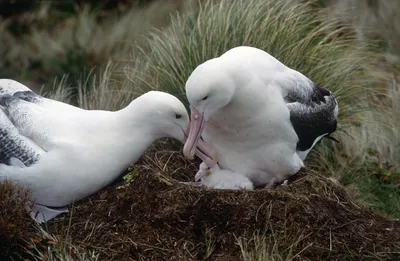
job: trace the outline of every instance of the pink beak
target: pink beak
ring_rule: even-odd
[[[183,153],[187,159],[193,159],[195,154],[207,164],[207,166],[212,167],[217,164],[215,151],[207,144],[201,139],[201,135],[206,125],[206,123],[204,119],[204,115],[192,106],[191,107],[191,119],[188,127],[188,131],[187,138],[185,137],[185,141]]]

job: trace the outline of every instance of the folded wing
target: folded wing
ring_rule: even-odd
[[[297,146],[298,153],[303,160],[316,143],[320,141],[323,137],[327,137],[336,130],[337,125],[338,107],[337,102],[332,92],[317,85],[313,84],[303,88],[298,85],[289,92],[287,97],[285,98],[290,112],[290,119],[299,139]]]
[[[0,163],[17,166],[25,166],[27,167],[33,164],[39,160],[41,155],[45,153],[45,152],[41,147],[36,144],[29,138],[21,134],[19,131],[9,119],[4,111],[0,109]]]

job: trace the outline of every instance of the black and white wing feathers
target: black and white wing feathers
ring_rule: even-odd
[[[0,163],[11,165],[17,165],[18,162],[24,164],[22,165],[27,167],[34,163],[38,161],[41,155],[45,153],[45,151],[37,145],[30,139],[20,134],[18,130],[10,120],[4,111],[0,109]]]
[[[303,89],[301,85],[298,85],[290,91],[285,99],[290,112],[290,119],[294,129],[298,136],[299,140],[297,144],[297,150],[306,156],[306,155],[313,147],[317,143],[324,137],[327,137],[336,130],[337,126],[338,108],[337,102],[332,92],[326,89],[322,88],[315,84],[307,84]]]

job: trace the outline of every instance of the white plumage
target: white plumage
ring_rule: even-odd
[[[195,183],[200,181],[202,185],[208,188],[215,189],[237,189],[252,190],[254,189],[253,184],[247,177],[239,173],[226,169],[222,169],[217,165],[212,167],[208,167],[204,162],[200,164],[199,169],[195,176]]]
[[[186,83],[186,93],[191,106],[191,112],[190,133],[184,147],[185,157],[192,158],[198,141],[201,135],[206,143],[210,144],[217,154],[215,159],[222,169],[226,169],[244,176],[253,182],[255,186],[271,185],[281,182],[299,171],[304,165],[303,161],[313,146],[322,138],[330,135],[336,129],[338,108],[335,98],[331,92],[318,86],[300,72],[292,70],[264,51],[251,47],[242,46],[231,49],[220,57],[209,60],[198,66],[192,73]],[[227,183],[231,183],[231,177],[226,175]]]
[[[46,207],[62,207],[90,195],[110,183],[139,158],[144,151],[157,139],[164,137],[170,137],[183,142],[189,119],[187,112],[183,104],[175,97],[166,93],[154,91],[149,92],[137,98],[126,107],[118,111],[84,110],[67,104],[42,97],[32,92],[25,86],[13,80],[0,79],[0,180],[9,179],[27,186],[32,189],[33,198],[37,204],[35,209],[40,215],[36,217],[38,221],[48,220],[65,210],[57,211]]]

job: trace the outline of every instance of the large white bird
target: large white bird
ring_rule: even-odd
[[[165,137],[170,137],[184,142],[189,120],[187,111],[183,104],[174,96],[163,92],[151,91],[137,98],[126,107],[117,111],[85,110],[60,102],[42,97],[34,93],[27,87],[15,81],[6,79],[0,79],[0,181],[8,179],[31,188],[33,198],[36,204],[30,214],[40,222],[46,221],[67,210],[66,205],[90,195],[113,181],[131,164],[135,163],[145,150],[157,139]],[[206,155],[208,151],[206,146],[200,145],[204,153],[197,151],[197,155],[207,162],[211,161]]]
[[[271,187],[283,181],[300,170],[304,165],[303,161],[309,152],[318,141],[334,132],[337,126],[338,106],[334,95],[328,90],[320,87],[301,73],[286,66],[266,52],[253,47],[242,46],[231,49],[221,56],[207,61],[197,67],[191,74],[186,83],[186,94],[191,106],[191,118],[189,135],[184,147],[184,153],[187,158],[192,159],[200,137],[216,151],[216,160],[222,169],[227,169],[245,176],[256,186],[266,186]],[[228,179],[226,183],[231,183],[229,175],[220,175],[221,180]]]

